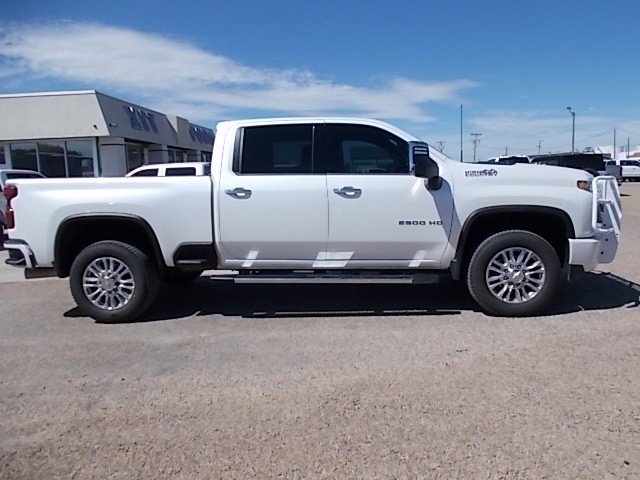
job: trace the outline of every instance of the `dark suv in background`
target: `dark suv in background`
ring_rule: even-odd
[[[611,165],[607,164],[603,154],[597,153],[563,153],[561,154],[554,154],[534,156],[530,159],[532,163],[566,167],[585,170],[595,176],[602,175],[611,175],[615,177],[619,185],[622,181],[621,166]]]

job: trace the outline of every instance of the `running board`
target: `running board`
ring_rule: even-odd
[[[430,284],[439,283],[448,274],[440,273],[421,273],[408,275],[400,274],[355,274],[351,275],[343,274],[292,274],[288,275],[266,274],[247,274],[234,277],[234,282],[240,284]]]

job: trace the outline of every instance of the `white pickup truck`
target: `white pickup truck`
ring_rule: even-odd
[[[377,120],[346,118],[297,118],[221,122],[217,128],[210,176],[26,180],[18,180],[6,188],[9,264],[26,268],[26,277],[50,274],[70,278],[71,293],[81,310],[98,321],[115,322],[135,320],[153,302],[160,282],[189,281],[208,269],[233,270],[237,283],[431,283],[446,276],[465,281],[472,296],[486,313],[503,316],[527,316],[546,311],[564,279],[612,260],[616,253],[622,212],[617,184],[613,177],[595,177],[581,170],[528,164],[496,165],[459,163],[446,158],[409,133]]]

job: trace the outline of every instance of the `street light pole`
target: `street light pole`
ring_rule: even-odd
[[[572,153],[576,152],[575,151],[575,116],[576,114],[569,105],[566,108],[572,116]]]

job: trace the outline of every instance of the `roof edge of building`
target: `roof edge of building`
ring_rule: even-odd
[[[79,95],[95,94],[100,93],[95,90],[71,90],[69,91],[58,91],[40,92],[18,93],[0,94],[0,98],[8,98],[31,97],[56,96]]]

